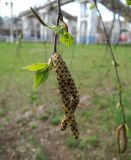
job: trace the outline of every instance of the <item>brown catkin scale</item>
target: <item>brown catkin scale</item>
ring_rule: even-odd
[[[79,102],[79,95],[77,90],[75,86],[75,84],[65,63],[62,59],[60,55],[57,53],[56,52],[53,56],[53,66],[55,70],[57,75],[57,79],[59,84],[59,88],[63,102],[64,104],[66,100],[66,102],[68,103],[68,105],[68,107],[71,100],[72,100],[73,104],[72,105],[73,107],[74,101],[77,106]],[[66,96],[71,97],[69,98],[66,98],[68,97]],[[67,105],[66,103],[65,106],[67,106]],[[68,102],[67,101],[67,99],[68,99]]]
[[[71,129],[73,133],[73,134],[75,137],[76,138],[77,138],[79,134],[78,133],[77,125],[72,124],[75,122],[73,121],[74,120],[73,114],[79,102],[79,98],[78,97],[76,98],[71,99],[70,107],[63,107],[64,113],[65,115],[62,121],[63,124],[61,124],[62,127],[63,125],[66,126],[64,124],[68,124],[68,123],[72,126],[76,126],[74,127],[70,127],[72,128],[72,129]],[[73,129],[74,128],[76,129],[73,130]],[[72,117],[73,119],[72,121]]]
[[[79,137],[79,131],[78,130],[76,121],[74,116],[73,114],[69,122],[70,127],[73,134],[76,139],[80,138]]]
[[[74,114],[68,112],[67,111],[65,115],[64,113],[64,118],[62,120],[61,126],[61,130],[65,130],[65,126],[66,128],[69,123],[71,130],[73,134],[76,139],[79,138],[79,134],[76,121],[74,115]]]
[[[121,124],[123,125],[119,125],[116,131],[117,142],[118,144],[119,153],[124,153],[126,151],[127,147],[128,140],[127,135],[126,127],[125,124]]]
[[[52,59],[53,67],[56,73],[59,86],[60,93],[64,107],[63,106],[64,116],[61,123],[61,130],[65,130],[66,129],[68,124],[70,125],[71,129],[72,132],[75,138],[78,138],[79,136],[79,134],[76,121],[74,116],[74,112],[79,102],[79,94],[75,85],[74,80],[73,80],[69,71],[67,67],[60,54],[56,53],[54,55],[53,53]]]
[[[66,118],[64,114],[63,120],[62,118],[61,125],[60,126],[62,131],[66,130],[68,123],[67,119]]]
[[[64,116],[61,122],[61,128],[62,132],[64,130],[66,130],[68,124],[70,119],[71,116],[72,118],[72,113],[71,113],[69,108],[64,106],[63,109],[64,112]]]

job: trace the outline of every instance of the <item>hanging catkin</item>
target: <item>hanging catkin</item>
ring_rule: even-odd
[[[116,132],[117,140],[119,151],[120,153],[124,153],[127,148],[127,145],[128,141],[126,128],[125,124],[121,124],[123,125],[119,125]]]
[[[67,67],[60,54],[56,53],[54,53],[52,57],[53,67],[56,73],[59,87],[60,94],[62,99],[63,105],[64,116],[61,123],[61,130],[65,130],[66,129],[68,124],[69,124],[72,132],[76,139],[77,138],[79,137],[79,133],[77,128],[77,124],[75,119],[74,112],[79,102],[79,94],[75,85],[74,80],[73,80],[69,71]]]

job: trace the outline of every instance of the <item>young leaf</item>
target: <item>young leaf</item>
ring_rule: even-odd
[[[118,103],[117,101],[116,109],[120,109],[120,105],[121,106],[119,101]]]
[[[95,6],[95,3],[90,3],[90,7],[89,7],[91,10],[95,8],[96,4]]]
[[[127,5],[130,6],[131,4],[131,0],[126,0]]]
[[[49,27],[57,33],[55,34],[63,35],[64,33],[64,26],[57,26],[51,27],[51,26]]]
[[[73,35],[71,35],[65,30],[64,26],[58,25],[60,26],[49,26],[43,21],[35,10],[31,7],[30,8],[32,12],[38,20],[42,25],[49,28],[50,29],[51,29],[57,33],[55,34],[59,34],[61,37],[60,38],[60,42],[64,44],[69,47],[73,44],[74,40],[75,39],[71,36]]]
[[[36,87],[37,88],[40,84],[45,82],[47,79],[49,74],[49,70],[47,69],[42,72],[37,71],[35,75],[34,82],[34,87]]]
[[[65,34],[61,35],[60,40],[60,42],[64,44],[68,47],[69,47],[74,43],[74,39],[73,36],[66,31],[64,29],[64,33]]]
[[[30,65],[29,65],[23,68],[24,69],[25,69],[29,71],[41,71],[42,73],[42,71],[47,69],[48,67],[48,63],[38,63]]]

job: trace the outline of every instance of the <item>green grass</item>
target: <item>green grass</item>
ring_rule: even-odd
[[[6,115],[4,110],[2,109],[0,109],[0,117],[4,117]]]
[[[66,146],[71,147],[69,148],[74,148],[78,147],[78,141],[72,137],[68,137],[70,138],[67,138],[65,142]]]
[[[68,146],[70,148],[76,148],[83,149],[87,149],[91,147],[96,147],[98,143],[98,138],[95,136],[90,136],[86,137],[82,137],[78,140],[77,140],[72,137],[67,138],[65,142],[66,146]]]
[[[43,152],[41,148],[39,148],[37,149],[36,158],[35,156],[36,160],[48,160],[48,155],[44,153]]]
[[[41,119],[39,120],[46,121],[48,119],[49,115],[46,113],[42,114],[39,118]]]
[[[87,148],[91,147],[95,146],[93,147],[97,146],[98,142],[98,138],[95,136],[90,136],[88,137],[82,137],[80,140],[79,144],[79,148],[83,149],[87,149]]]
[[[113,76],[111,78],[106,76],[103,80],[104,83],[108,84],[109,80],[115,79],[113,68],[113,66],[111,66],[111,59],[109,55],[105,54],[105,47],[100,45],[101,46],[84,46],[78,45],[69,49],[62,46],[59,47],[59,51],[63,56],[69,67],[77,83],[77,84],[83,92],[85,91],[85,87],[89,87],[87,88],[90,89],[96,85],[99,81],[98,81],[104,73],[108,68],[111,68],[111,73],[108,74]],[[23,71],[22,68],[23,67],[30,64],[35,63],[46,61],[47,61],[50,56],[52,52],[52,45],[48,44],[45,45],[41,44],[24,43],[22,46],[21,51],[21,59],[17,58],[15,68],[13,79],[11,83],[10,87],[14,87],[19,86],[26,90],[27,89],[32,89],[33,79],[33,73],[31,72]],[[0,56],[1,54],[0,60],[1,64],[0,62],[1,71],[0,69],[1,82],[0,89],[4,90],[12,65],[14,58],[16,54],[16,48],[17,46],[12,44],[0,43]],[[121,47],[117,49],[115,53],[118,58],[117,59],[121,62],[117,62],[120,64],[120,69],[122,80],[124,77],[124,79],[123,83],[127,83],[130,81],[127,81],[126,76],[131,72],[127,69],[131,67],[131,66],[130,62],[131,58],[130,54],[125,53],[124,48],[125,47]],[[49,81],[50,83],[55,80],[54,79],[54,75],[51,73],[50,79]],[[127,65],[128,68],[125,68],[125,65]],[[130,49],[129,47],[128,50]],[[107,82],[105,81],[108,80]]]
[[[79,91],[81,99],[89,95],[92,98],[89,100],[88,99],[81,103],[76,112],[76,116],[78,121],[81,134],[88,133],[88,127],[92,131],[94,136],[93,137],[89,131],[89,135],[85,136],[85,134],[78,144],[77,140],[71,139],[66,140],[66,145],[73,148],[79,146],[78,148],[88,147],[93,146],[97,146],[99,139],[96,138],[97,133],[99,137],[103,137],[107,134],[111,136],[112,132],[118,125],[118,124],[122,123],[121,110],[116,108],[118,100],[118,93],[116,89],[117,83],[114,68],[111,62],[112,60],[109,54],[105,53],[105,46],[101,45],[76,45],[70,48],[67,48],[61,45],[58,48],[59,53],[61,53],[69,68],[75,81]],[[7,113],[11,111],[14,112],[21,112],[25,111],[33,106],[38,106],[43,105],[49,112],[42,113],[39,117],[39,121],[46,121],[48,118],[48,123],[52,124],[52,127],[54,127],[60,123],[62,117],[61,108],[58,108],[61,106],[60,99],[58,92],[57,82],[54,71],[51,71],[49,78],[46,83],[41,86],[37,89],[33,88],[33,80],[34,74],[31,72],[23,71],[22,68],[30,64],[42,62],[47,62],[52,52],[53,47],[51,44],[33,43],[23,43],[20,53],[20,58],[16,56],[16,52],[17,44],[12,44],[4,43],[0,42],[0,87],[1,107],[6,108]],[[131,53],[130,55],[131,46],[119,46],[114,52],[119,65],[118,69],[120,74],[121,81],[123,85],[123,103],[126,111],[127,121],[130,130],[131,128],[131,109],[130,105],[131,101],[131,75],[130,71],[131,65]],[[6,112],[1,109],[0,112],[0,119],[6,117]],[[41,151],[38,151],[37,160],[44,159],[44,155],[42,155]],[[37,130],[37,126],[32,126],[32,129]],[[13,71],[11,75],[11,73],[13,65],[14,66]],[[88,101],[91,101],[89,104],[88,106]],[[56,109],[52,109],[53,106]]]
[[[47,82],[43,85],[37,89],[33,89],[33,79],[34,73],[25,71],[22,70],[22,67],[34,63],[42,62],[46,62],[51,55],[53,46],[49,44],[29,43],[23,43],[20,52],[20,59],[16,54],[17,44],[0,43],[0,79],[1,77],[0,93],[7,91],[4,96],[6,100],[6,95],[8,100],[6,105],[18,109],[30,104],[36,104],[36,105],[44,103],[48,104],[57,102],[56,96],[52,96],[52,93],[57,90],[57,84],[54,72],[52,71]],[[113,93],[113,90],[116,86],[116,79],[114,69],[111,63],[111,59],[109,55],[105,53],[105,46],[99,45],[84,45],[77,45],[70,48],[67,48],[63,46],[59,46],[58,49],[64,58],[67,63],[68,67],[69,67],[77,85],[81,96],[88,95],[92,95],[95,91],[97,92],[92,102],[97,106],[102,107],[107,107],[109,103],[109,106],[112,113],[118,100],[117,92]],[[130,74],[131,62],[130,46],[125,47],[121,46],[114,51],[117,60],[120,66],[119,71],[121,80],[125,88],[124,89],[125,94],[124,97],[125,101],[124,102],[127,109],[130,114],[130,103],[131,87],[131,79]],[[98,92],[104,92],[104,88],[111,88],[112,91],[108,94],[102,94]],[[86,113],[82,113],[83,116],[88,118],[92,114],[92,110]],[[10,74],[12,69],[13,64],[14,66],[14,70],[12,75]],[[96,91],[96,90],[101,88],[101,91]],[[55,122],[57,118],[53,118]],[[118,117],[115,118],[119,121]],[[14,59],[16,59],[14,65]],[[8,90],[6,89],[8,84]],[[128,117],[129,121],[130,119],[129,115]],[[99,98],[95,98],[96,96]]]
[[[50,120],[52,125],[56,125],[60,124],[61,118],[61,112],[57,109],[53,109],[49,111],[49,112],[51,116],[50,119],[52,120]]]

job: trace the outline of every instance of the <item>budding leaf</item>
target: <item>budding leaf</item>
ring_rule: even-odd
[[[57,34],[60,35],[60,42],[64,44],[68,47],[69,47],[73,44],[74,40],[74,39],[71,34],[70,34],[66,31],[65,27],[60,25],[58,26],[50,26],[45,23],[41,18],[37,12],[32,8],[30,6],[30,8],[32,12],[40,23],[44,26],[52,30]],[[24,68],[27,69],[29,68]]]
[[[64,30],[63,36],[62,34],[60,37],[60,42],[64,44],[68,47],[69,47],[74,43],[74,39],[72,35],[66,31]]]
[[[41,72],[45,70],[49,67],[48,64],[49,63],[37,63],[35,64],[29,65],[23,68],[24,69],[30,71],[41,71]]]
[[[130,6],[131,4],[131,0],[126,0],[127,5]]]
[[[119,64],[113,60],[112,63],[112,65],[116,66],[114,67],[119,67]]]
[[[50,26],[50,29],[54,30],[56,33],[57,34],[61,35],[64,34],[64,26],[53,26],[55,27]]]
[[[39,71],[38,70],[35,74],[34,83],[34,87],[36,87],[36,88],[41,84],[45,82],[48,78],[49,74],[49,70],[47,69],[41,72]]]
[[[89,7],[91,10],[95,8],[96,4],[95,6],[95,3],[90,3],[90,7]]]
[[[116,109],[120,109],[120,105],[121,106],[119,101],[116,106]]]

